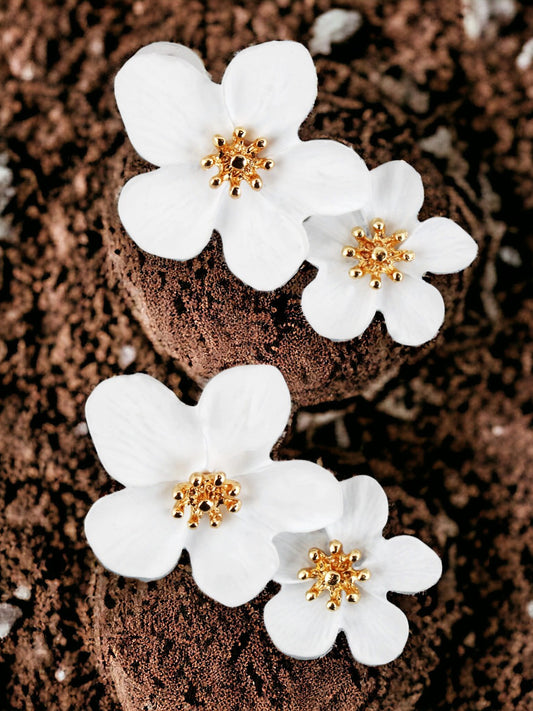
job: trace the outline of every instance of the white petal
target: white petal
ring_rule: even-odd
[[[85,518],[85,533],[88,541],[96,556],[105,567],[119,575],[146,580],[158,579],[168,574],[176,565],[180,557],[186,534],[184,523],[172,518],[172,485],[165,484],[149,487],[127,488],[102,498],[95,502]]]
[[[206,73],[200,72],[189,55],[156,51],[141,51],[126,62],[115,77],[115,93],[117,104],[131,142],[138,153],[146,160],[159,166],[191,161],[197,163],[205,156],[213,151],[212,137],[216,134],[231,135],[232,128],[225,109],[220,85],[211,82]]]
[[[362,334],[371,322],[379,305],[379,294],[369,286],[368,279],[354,280],[348,274],[350,264],[346,264],[344,271],[339,268],[319,270],[317,276],[304,290],[302,294],[302,309],[306,318],[314,330],[322,336],[335,341],[343,341],[350,340]]]
[[[414,168],[404,161],[400,160],[394,160],[381,165],[370,172],[371,188],[371,197],[369,205],[364,210],[368,223],[378,217],[384,220],[388,233],[398,230],[414,231],[418,223],[417,217],[424,201],[424,192],[421,176]]]
[[[371,571],[371,583],[384,593],[390,591],[407,594],[421,592],[435,585],[441,576],[442,572],[442,564],[438,555],[427,545],[413,536],[402,535],[387,540],[383,539],[373,547],[371,558],[366,563]]]
[[[86,420],[99,457],[106,471],[115,479],[127,486],[147,486],[161,482],[177,481],[205,465],[205,451],[202,433],[197,418],[196,408],[183,404],[175,394],[154,378],[144,374],[116,376],[100,383],[90,395],[86,404]]]
[[[443,322],[445,310],[443,298],[437,289],[420,278],[405,274],[402,282],[393,282],[387,279],[383,279],[382,294],[380,308],[385,318],[387,328],[392,339],[399,343],[410,346],[420,346],[436,336]]]
[[[336,215],[360,208],[369,199],[370,191],[369,172],[363,160],[351,148],[332,140],[312,140],[304,142],[298,142],[277,159],[264,188],[265,194],[273,199],[296,218],[302,220],[311,215]]]
[[[405,248],[415,252],[414,266],[419,265],[423,272],[427,271],[437,274],[445,274],[459,271],[469,266],[477,255],[477,245],[470,235],[452,220],[442,217],[433,217],[421,223],[405,243]]]
[[[327,552],[329,540],[324,529],[308,533],[282,533],[277,535],[273,540],[279,555],[279,566],[274,576],[274,581],[284,584],[300,583],[297,575],[300,569],[307,567],[312,567],[308,554],[309,550],[315,546]]]
[[[306,260],[320,269],[330,269],[350,267],[352,263],[342,256],[342,251],[345,246],[355,244],[351,234],[353,228],[359,226],[363,219],[359,210],[335,216],[312,216],[303,223],[309,238],[309,252]]]
[[[189,535],[186,546],[190,554],[193,576],[198,587],[207,595],[224,605],[232,607],[244,604],[259,594],[272,577],[279,563],[277,552],[270,539],[268,530],[258,525],[249,525],[238,513],[224,513],[221,525],[216,529],[209,527],[208,522],[201,521],[199,527]]]
[[[408,639],[409,627],[407,619],[403,612],[385,599],[362,593],[359,602],[349,606],[347,602],[343,618],[343,626],[353,657],[360,663],[370,666],[374,666],[388,663],[398,657],[402,652]]]
[[[210,240],[214,226],[216,213],[221,195],[209,187],[209,176],[198,166],[191,163],[164,167],[154,171],[135,176],[126,183],[120,194],[118,205],[119,216],[130,237],[144,250],[161,257],[182,260],[190,259],[199,254]]]
[[[247,48],[237,54],[227,68],[222,81],[222,88],[227,108],[235,126],[241,126],[247,129],[251,138],[262,137],[266,138],[275,155],[269,156],[275,160],[280,151],[297,140],[297,132],[300,125],[311,111],[317,94],[317,77],[313,61],[307,49],[301,44],[291,41],[271,41]]]
[[[383,489],[374,478],[364,475],[360,475],[341,482],[344,509],[342,518],[327,527],[327,533],[330,539],[337,539],[342,542],[345,550],[359,548],[365,557],[375,542],[379,538],[388,518],[388,500]]]
[[[342,493],[340,485],[331,472],[311,462],[300,460],[273,462],[243,478],[242,483],[243,516],[252,516],[251,521],[259,521],[270,528],[273,533],[316,530],[339,518],[342,514]]]
[[[154,53],[176,57],[187,62],[198,71],[209,78],[208,74],[201,58],[197,53],[184,45],[177,43],[165,41],[158,41],[149,44],[138,50],[135,56],[143,54]]]
[[[221,234],[225,258],[229,269],[242,281],[257,290],[268,291],[281,287],[298,271],[308,252],[308,240],[303,226],[258,193],[252,193],[251,188],[244,184],[242,196],[236,200],[227,199],[221,206],[216,227]]]
[[[209,381],[202,394],[198,406],[198,413],[203,426],[207,444],[209,468],[223,471],[231,478],[247,473],[268,463],[270,451],[285,429],[290,413],[291,404],[289,391],[283,376],[277,368],[267,365],[245,365],[225,370]]]
[[[306,601],[305,594],[310,585],[302,582],[294,585],[283,585],[279,593],[272,598],[265,606],[264,615],[265,626],[275,646],[284,654],[300,659],[313,659],[323,656],[328,653],[334,644],[339,630],[340,617],[326,608],[325,603],[325,596],[312,601]]]

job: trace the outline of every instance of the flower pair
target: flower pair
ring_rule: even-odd
[[[290,413],[290,394],[281,373],[271,365],[237,366],[218,375],[207,384],[197,406],[187,406],[158,381],[144,374],[119,376],[100,383],[88,399],[86,410],[87,422],[99,456],[109,474],[126,487],[95,502],[87,515],[85,526],[88,541],[101,562],[115,573],[144,580],[160,579],[174,569],[184,548],[189,552],[193,577],[203,592],[227,606],[241,605],[256,596],[272,578],[282,584],[282,589],[265,607],[265,624],[275,644],[286,654],[309,659],[327,653],[340,629],[346,632],[354,658],[366,664],[383,664],[401,654],[409,629],[405,615],[386,600],[387,591],[418,592],[435,583],[440,576],[440,560],[424,543],[406,535],[384,541],[381,532],[387,520],[387,499],[380,485],[370,477],[360,476],[339,484],[330,472],[308,461],[271,461],[270,451],[285,429]]]
[[[362,334],[379,310],[393,339],[407,345],[417,346],[436,336],[445,315],[441,293],[422,279],[426,272],[447,273],[461,270],[470,264],[478,251],[472,238],[450,219],[440,217],[417,222],[424,195],[420,175],[404,161],[391,161],[371,171],[351,148],[332,140],[300,141],[297,129],[312,109],[317,93],[316,71],[309,52],[300,43],[277,40],[248,48],[235,55],[219,84],[212,82],[197,54],[179,44],[157,42],[138,51],[117,74],[115,85],[116,100],[131,141],[139,155],[160,168],[131,178],[119,195],[119,214],[128,233],[142,249],[162,257],[186,261],[199,254],[209,241],[214,228],[220,233],[228,268],[251,288],[269,291],[285,285],[306,259],[319,269],[317,277],[303,292],[302,307],[308,322],[320,335],[335,340],[349,340]]]

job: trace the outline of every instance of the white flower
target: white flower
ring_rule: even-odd
[[[430,548],[415,537],[405,535],[384,539],[381,532],[388,518],[388,503],[385,493],[377,481],[368,476],[357,476],[341,483],[344,502],[344,512],[341,518],[321,531],[303,534],[280,534],[275,540],[281,564],[274,579],[282,585],[280,592],[267,603],[264,612],[265,626],[275,645],[285,654],[302,659],[316,658],[324,655],[331,649],[339,632],[344,631],[351,651],[356,661],[371,666],[388,663],[400,655],[407,641],[409,629],[407,618],[401,610],[387,600],[387,591],[409,594],[424,590],[437,583],[442,571],[440,559]]]
[[[308,461],[272,461],[268,453],[283,432],[290,413],[290,395],[282,374],[271,365],[238,366],[219,374],[208,383],[196,407],[186,405],[156,379],[144,374],[118,376],[100,383],[87,400],[86,419],[99,457],[109,474],[126,487],[99,500],[90,508],[85,521],[86,536],[94,552],[104,566],[118,574],[143,580],[154,580],[167,575],[176,565],[184,547],[189,551],[194,579],[203,592],[227,606],[245,603],[260,592],[278,567],[278,556],[271,538],[281,531],[311,530],[337,518],[342,510],[342,492],[333,474]]]
[[[466,268],[476,257],[477,247],[473,239],[451,219],[434,217],[419,223],[417,217],[424,200],[422,180],[417,171],[403,161],[390,161],[370,171],[371,194],[361,211],[334,217],[311,217],[306,223],[310,244],[308,259],[319,270],[317,276],[305,289],[302,296],[302,309],[311,326],[321,335],[335,341],[349,340],[363,334],[378,310],[383,314],[389,335],[403,345],[418,346],[435,337],[444,319],[444,303],[440,292],[422,278],[426,272],[441,274],[456,272]]]
[[[368,196],[368,176],[363,162],[353,150],[333,140],[300,141],[297,130],[313,107],[317,92],[317,75],[311,56],[303,45],[290,41],[274,41],[247,48],[236,55],[227,68],[220,85],[211,81],[197,54],[182,45],[165,42],[151,44],[136,53],[117,74],[115,82],[116,100],[132,145],[142,157],[160,169],[133,177],[122,189],[118,206],[120,218],[133,240],[145,251],[165,258],[188,260],[200,253],[209,241],[214,228],[221,234],[227,267],[244,282],[258,290],[271,290],[282,286],[295,274],[308,253],[308,241],[302,222],[311,214],[337,214],[359,208]],[[241,141],[239,128],[246,133]]]

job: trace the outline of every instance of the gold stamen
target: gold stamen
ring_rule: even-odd
[[[356,583],[367,581],[370,577],[370,571],[366,569],[355,570],[352,565],[361,558],[361,553],[358,549],[354,549],[348,553],[344,553],[342,543],[335,539],[329,543],[329,555],[318,548],[311,548],[308,555],[311,561],[316,565],[312,568],[303,568],[298,573],[299,580],[317,579],[306,593],[306,599],[310,601],[315,600],[323,591],[328,591],[330,597],[325,605],[329,610],[334,611],[338,609],[342,600],[342,591],[346,596],[346,601],[354,603],[360,600],[360,591]]]
[[[222,520],[221,506],[225,506],[228,512],[235,513],[241,509],[241,501],[236,498],[240,492],[240,485],[235,481],[227,479],[223,472],[196,472],[190,475],[188,482],[178,484],[174,487],[173,496],[176,502],[171,513],[176,518],[183,518],[186,507],[190,506],[190,513],[188,523],[188,528],[196,528],[203,515],[207,513],[212,527],[218,527]]]
[[[397,262],[412,262],[415,257],[414,251],[399,249],[400,245],[408,239],[408,233],[404,230],[398,230],[387,236],[385,222],[380,218],[375,218],[371,224],[372,236],[367,236],[363,228],[359,226],[353,228],[352,235],[358,244],[345,246],[342,251],[342,257],[357,260],[357,264],[349,269],[349,277],[357,279],[369,274],[370,278],[369,285],[372,289],[379,290],[382,286],[382,275],[389,277],[392,281],[399,282],[403,280],[403,274],[397,267]]]
[[[218,188],[225,181],[229,181],[230,188],[229,193],[232,198],[239,198],[241,194],[240,181],[246,181],[254,191],[261,190],[263,183],[256,170],[271,170],[274,166],[273,159],[258,157],[259,153],[267,147],[267,140],[263,138],[258,138],[248,144],[245,140],[246,132],[244,128],[239,127],[234,129],[232,143],[227,143],[224,137],[217,135],[213,136],[213,142],[218,151],[205,157],[201,161],[201,166],[205,169],[218,167],[218,174],[212,178],[209,183],[212,188]]]

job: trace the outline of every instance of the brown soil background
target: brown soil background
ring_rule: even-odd
[[[331,6],[327,1],[199,2],[160,0],[135,2],[7,0],[0,9],[0,151],[7,151],[17,193],[6,209],[14,225],[0,252],[1,501],[0,602],[21,613],[0,645],[0,709],[155,709],[238,708],[418,710],[530,709],[533,649],[531,616],[533,552],[533,430],[532,151],[533,68],[518,71],[514,61],[533,32],[533,9],[524,2],[512,18],[492,18],[479,40],[465,37],[459,3],[430,0],[338,3],[361,11],[365,23],[353,38],[317,60],[321,92],[309,130],[343,136],[372,164],[405,157],[426,176],[438,174],[451,204],[484,245],[466,296],[462,323],[451,326],[416,365],[404,362],[395,379],[331,410],[298,412],[279,455],[319,459],[339,474],[372,473],[386,486],[393,503],[392,529],[417,534],[441,552],[446,572],[438,587],[426,595],[397,600],[411,619],[412,635],[403,658],[384,668],[368,669],[352,663],[343,640],[329,657],[309,664],[286,659],[267,642],[261,624],[261,606],[275,589],[273,585],[251,604],[230,612],[195,592],[184,565],[161,583],[139,586],[101,572],[83,538],[83,518],[91,503],[111,488],[84,428],[83,403],[97,383],[115,373],[144,371],[154,375],[192,402],[199,392],[170,358],[156,352],[132,314],[106,261],[101,213],[116,199],[109,170],[127,143],[114,103],[112,81],[116,70],[139,46],[160,39],[179,41],[198,49],[217,78],[235,51],[250,43],[282,37],[308,41],[313,20]],[[424,141],[444,126],[452,143],[440,151]],[[124,346],[134,347],[134,362],[126,363]],[[165,603],[180,598],[171,615]],[[161,632],[172,641],[165,652]]]

